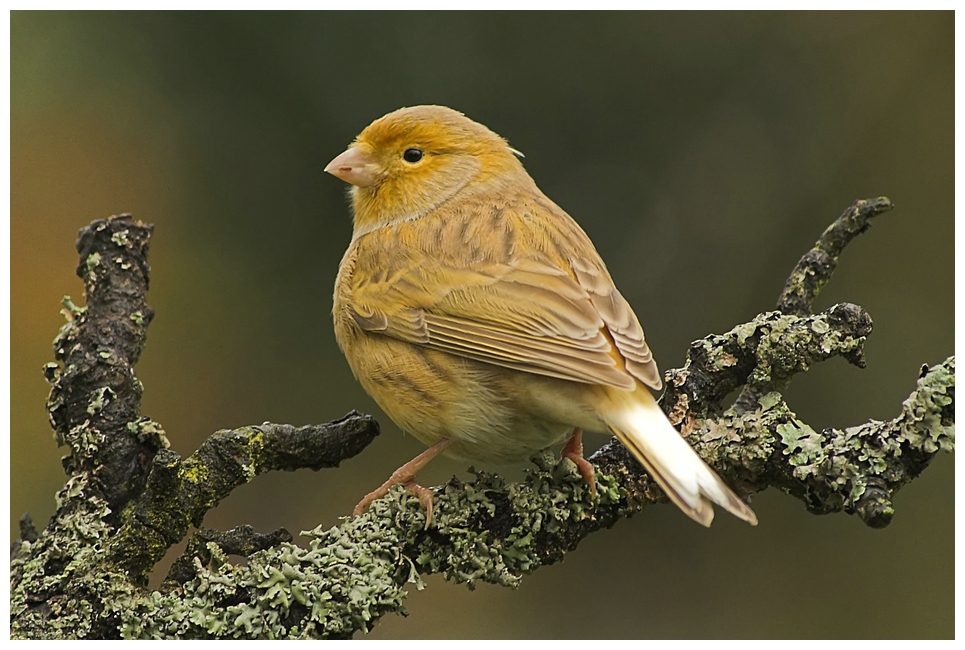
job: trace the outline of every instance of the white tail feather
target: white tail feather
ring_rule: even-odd
[[[641,388],[632,394],[633,399],[622,403],[607,415],[606,420],[612,431],[643,465],[678,507],[694,520],[706,526],[710,525],[714,515],[711,502],[716,503],[737,517],[753,525],[757,524],[756,516],[697,454],[669,422],[648,390]]]

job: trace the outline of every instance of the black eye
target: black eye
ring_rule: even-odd
[[[422,159],[423,155],[423,151],[417,148],[407,148],[403,154],[403,158],[406,162],[410,163],[414,163],[418,162]]]

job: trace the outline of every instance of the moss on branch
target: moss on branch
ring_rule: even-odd
[[[121,528],[110,544],[110,562],[139,582],[145,583],[149,572],[171,546],[183,539],[191,526],[200,526],[204,516],[235,488],[268,471],[333,467],[363,450],[379,433],[379,425],[372,417],[353,412],[341,419],[324,425],[309,425],[297,428],[290,425],[265,424],[220,431],[208,438],[195,453],[182,461],[179,455],[169,449],[157,453],[144,493],[124,511]]]

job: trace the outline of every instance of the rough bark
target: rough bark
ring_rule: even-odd
[[[428,531],[419,502],[397,487],[363,515],[329,529],[318,527],[309,534],[307,549],[294,545],[284,529],[262,535],[244,526],[224,533],[202,528],[193,537],[158,592],[145,589],[146,577],[158,560],[234,488],[269,470],[332,467],[361,451],[379,432],[373,418],[353,413],[330,424],[301,427],[268,424],[215,433],[185,460],[169,449],[162,427],[139,416],[140,383],[133,372],[152,314],[144,299],[148,281],[147,248],[152,228],[123,216],[92,222],[77,240],[88,306],[80,309],[65,299],[67,322],[54,343],[56,360],[44,368],[52,387],[48,408],[59,442],[70,447],[64,464],[68,477],[49,525],[39,534],[26,516],[11,561],[11,633],[17,638],[214,638],[349,637],[387,613],[402,612],[405,583],[423,584],[419,575],[437,573],[472,587],[479,580],[513,587],[528,573],[559,560],[586,536],[667,497],[615,439],[590,458],[597,468],[598,495],[592,497],[572,463],[541,451],[525,481],[508,484],[495,475],[479,471],[470,483],[454,479],[435,489],[435,519]],[[862,349],[873,323],[863,308],[845,302],[811,315],[812,300],[828,280],[845,245],[892,204],[884,197],[856,202],[830,226],[793,271],[774,311],[692,344],[684,367],[668,371],[663,408],[699,453],[742,495],[774,487],[802,500],[812,513],[848,512],[875,528],[887,525],[893,516],[892,494],[921,473],[940,449],[952,450],[954,439],[954,357],[923,370],[896,418],[840,429],[814,430],[795,416],[781,396],[793,375],[835,355],[863,367]],[[248,556],[244,567],[230,563],[228,554]],[[722,401],[735,389],[741,394],[729,408]]]

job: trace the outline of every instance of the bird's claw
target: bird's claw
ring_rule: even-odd
[[[408,493],[417,498],[422,506],[426,514],[426,520],[425,529],[428,529],[431,523],[433,515],[433,491],[416,483],[414,479],[409,479],[411,480],[394,482],[390,480],[375,490],[366,495],[355,507],[353,511],[353,516],[356,517],[364,513],[373,502],[385,496],[394,485],[402,485]]]
[[[424,529],[428,530],[432,521],[433,513],[433,500],[434,492],[429,488],[423,487],[413,480],[404,484],[405,490],[417,498],[425,511],[426,515],[426,521]]]
[[[576,428],[561,452],[561,457],[569,459],[576,465],[577,469],[584,481],[588,484],[591,494],[595,497],[597,493],[595,478],[595,469],[593,465],[583,457],[582,433],[582,429]]]

